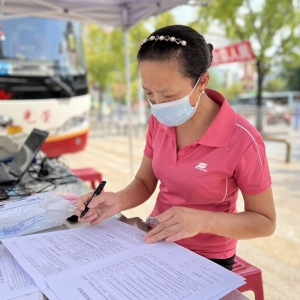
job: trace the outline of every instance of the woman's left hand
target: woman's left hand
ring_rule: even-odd
[[[188,208],[175,206],[171,208],[159,215],[155,217],[158,221],[158,225],[144,236],[145,243],[153,243],[164,239],[168,242],[173,242],[185,238],[191,237],[199,233],[203,233],[207,232],[208,219],[211,213],[212,212]]]

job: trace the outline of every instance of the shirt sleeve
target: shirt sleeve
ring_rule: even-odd
[[[146,144],[144,150],[144,155],[151,159],[153,158],[152,138],[154,130],[154,118],[152,114],[149,119],[148,130],[147,129]]]
[[[254,141],[253,141],[245,151],[235,170],[235,176],[238,186],[243,194],[253,195],[260,193],[268,189],[272,183],[265,149],[265,145],[261,137]]]

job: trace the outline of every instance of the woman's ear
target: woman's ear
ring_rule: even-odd
[[[209,79],[210,77],[208,72],[204,72],[206,73],[203,73],[200,80],[200,84],[198,85],[202,92],[203,91],[206,89],[206,88],[209,82]]]

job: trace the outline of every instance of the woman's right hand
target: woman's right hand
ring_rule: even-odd
[[[104,192],[97,196],[92,200],[88,206],[89,210],[88,211],[83,218],[80,218],[80,215],[85,208],[85,206],[93,194],[92,192],[82,196],[77,199],[77,208],[74,213],[79,217],[77,222],[84,223],[89,223],[92,225],[96,225],[105,219],[113,216],[121,211],[120,206],[120,197],[118,194],[111,192]]]

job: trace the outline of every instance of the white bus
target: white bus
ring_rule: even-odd
[[[263,102],[264,104],[273,103],[279,103],[282,105],[291,107],[295,107],[299,105],[300,105],[300,91],[281,91],[279,92],[263,92],[262,95]],[[238,98],[238,104],[256,105],[256,94],[252,93],[240,94]]]
[[[82,28],[80,24],[75,22],[37,18],[25,18],[6,19],[2,21],[0,35],[0,117],[6,119],[10,118],[13,126],[21,126],[24,132],[29,133],[34,127],[49,131],[49,136],[41,149],[51,157],[56,157],[66,153],[81,151],[85,147],[88,135],[89,125],[88,117],[91,101],[88,91],[85,58],[82,37]]]

